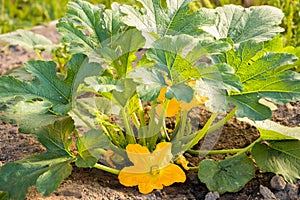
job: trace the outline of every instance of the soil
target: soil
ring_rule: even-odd
[[[26,198],[28,200],[56,200],[81,199],[85,200],[112,199],[190,199],[204,199],[208,192],[204,184],[199,181],[196,170],[187,172],[187,181],[183,184],[176,183],[170,186],[147,195],[143,195],[139,193],[136,187],[129,188],[121,185],[118,180],[117,176],[97,169],[86,169],[74,167],[71,176],[64,180],[60,187],[48,197],[44,197],[36,191],[35,187],[30,188],[29,192]],[[13,162],[31,154],[37,154],[45,151],[44,149],[34,137],[20,133],[17,126],[0,122],[0,166],[8,162]],[[229,121],[217,134],[199,143],[198,147],[209,144],[209,148],[218,149],[243,148],[250,144],[259,136],[258,131],[253,127],[234,118]],[[255,178],[245,185],[243,189],[235,193],[225,193],[219,198],[220,200],[265,199],[260,192],[260,185],[270,188],[270,181],[274,174],[270,173],[261,173],[257,171]],[[0,44],[1,51],[0,58],[0,74],[3,74],[13,67],[19,66],[23,63],[31,59],[36,59],[35,54],[28,51],[17,46],[5,46]],[[300,126],[300,102],[296,102],[285,105],[278,106],[278,110],[274,111],[272,120],[288,126]],[[53,23],[49,25],[37,27],[32,30],[35,32],[44,35],[54,42],[57,42],[60,36],[57,32]],[[190,114],[190,119],[192,124],[197,124],[200,128],[210,114],[208,111],[201,107],[199,107]],[[223,158],[225,156],[210,156],[210,158],[217,159]],[[185,155],[193,162],[195,158],[187,154]],[[49,59],[49,54],[44,56]],[[199,122],[199,116],[203,117]],[[197,161],[203,158],[197,157]],[[219,138],[216,140],[210,140],[215,138]]]

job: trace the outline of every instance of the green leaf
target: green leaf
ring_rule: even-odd
[[[194,90],[192,88],[185,84],[181,83],[180,84],[169,86],[165,94],[166,98],[170,99],[174,98],[178,100],[179,101],[191,102],[192,98],[193,100]]]
[[[28,188],[33,185],[37,184],[38,191],[44,194],[44,195],[48,195],[56,189],[63,179],[69,176],[72,170],[70,164],[73,160],[73,158],[67,155],[58,157],[55,155],[47,154],[43,154],[30,157],[13,163],[9,163],[0,168],[0,189],[9,192],[9,199],[25,199]]]
[[[4,76],[0,77],[0,93],[1,101],[6,101],[11,99],[17,96],[23,97],[27,100],[37,98],[45,100],[51,102],[55,106],[60,106],[65,105],[69,103],[70,91],[70,86],[67,84],[56,75],[56,65],[54,62],[40,61],[31,61],[25,64],[25,69],[34,75],[32,82],[22,82],[18,80],[13,77],[8,76]]]
[[[235,51],[233,50],[226,52],[226,54],[214,56],[217,63],[221,63],[225,62],[233,67],[235,75],[239,78],[243,89],[240,91],[227,91],[225,104],[230,102],[240,107],[235,114],[239,117],[247,117],[256,120],[263,120],[271,117],[271,110],[267,106],[260,103],[260,99],[267,98],[276,103],[285,103],[300,99],[300,75],[295,72],[285,70],[286,66],[294,63],[297,59],[296,55],[284,53],[267,53],[260,55],[263,48],[263,43],[258,43],[254,41],[248,41],[241,44]]]
[[[4,166],[0,168],[0,190],[5,191],[9,193],[9,199],[24,199],[29,187],[36,184],[38,191],[44,195],[48,195],[56,189],[63,179],[69,176],[72,170],[70,163],[74,161],[74,157],[70,154],[69,149],[70,145],[69,136],[74,129],[73,122],[70,118],[67,117],[62,120],[57,121],[53,124],[46,127],[43,127],[35,133],[42,145],[46,147],[46,153],[39,155],[30,156],[17,162],[4,164]]]
[[[126,14],[124,21],[127,25],[136,27],[137,29],[147,33],[154,33],[161,37],[168,35],[189,34],[189,35],[198,36],[203,35],[204,32],[200,29],[201,26],[206,25],[212,25],[216,16],[212,13],[200,11],[194,12],[190,12],[189,4],[192,0],[179,0],[175,1],[169,0],[166,1],[167,6],[164,9],[160,0],[137,0],[142,4],[144,8],[143,9],[139,9],[135,7],[126,5],[122,5],[120,8],[122,13]],[[184,18],[184,23],[181,22]]]
[[[157,62],[157,67],[162,69],[168,73],[169,77],[173,84],[177,84],[188,80],[192,78],[197,79],[201,76],[198,69],[195,65],[199,62],[199,60],[205,56],[209,56],[214,54],[218,54],[227,50],[230,49],[230,45],[228,43],[220,41],[217,42],[212,40],[199,40],[187,35],[180,35],[176,36],[168,36],[157,40],[152,44],[152,48],[148,50],[146,54],[149,59]]]
[[[104,10],[103,5],[94,5],[88,2],[78,0],[68,3],[68,10],[65,18],[62,18],[57,25],[57,27],[62,36],[63,41],[71,43],[70,51],[73,53],[82,53],[87,55],[91,52],[97,47],[104,47],[110,45],[112,41],[114,41],[116,36],[122,33],[125,27],[121,20],[121,16],[119,12],[119,5],[115,3],[112,6],[112,10]]]
[[[31,61],[25,64],[25,70],[32,75],[32,80],[28,81],[28,80],[21,81],[11,76],[4,76],[0,77],[0,93],[1,101],[8,101],[13,99],[16,97],[21,97],[26,100],[41,99],[52,104],[54,112],[63,115],[70,109],[71,105],[70,103],[76,96],[77,89],[85,77],[91,76],[96,74],[100,74],[103,72],[103,68],[97,63],[89,63],[85,56],[81,54],[78,54],[73,56],[71,60],[67,64],[68,74],[65,80],[57,75],[56,64],[51,61]]]
[[[204,30],[211,34],[217,39],[225,38],[229,38],[233,40],[234,44],[239,44],[243,42],[251,40],[259,42],[269,40],[279,33],[285,30],[279,26],[284,16],[283,12],[279,9],[274,7],[268,6],[261,6],[246,8],[240,6],[230,5],[226,5],[223,7],[219,7],[213,10],[208,11],[213,13],[217,12],[217,18],[216,23],[214,27],[203,27]]]
[[[38,128],[49,125],[53,123],[58,120],[59,117],[48,112],[51,106],[52,105],[48,103],[43,101],[23,101],[17,100],[17,102],[11,102],[10,104],[6,103],[0,111],[0,118],[5,121],[7,122],[14,123],[18,124],[19,130],[20,132],[25,133],[32,133]]]
[[[72,56],[71,60],[67,63],[66,68],[68,69],[67,73],[66,82],[71,85],[72,102],[74,105],[74,102],[78,94],[78,89],[83,82],[84,82],[85,78],[97,75],[99,76],[103,73],[105,69],[99,63],[91,62],[85,55],[81,54],[76,54]]]
[[[234,71],[232,67],[226,64],[215,64],[217,65],[213,65],[202,67],[198,67],[199,73],[200,71],[202,81],[204,81],[204,83],[219,89],[225,89],[229,90],[240,91],[243,89],[242,84],[239,77],[234,74]]]
[[[200,181],[206,184],[207,188],[211,191],[216,191],[221,194],[228,192],[236,192],[243,188],[245,184],[253,178],[255,174],[255,167],[251,159],[242,153],[241,155],[230,157],[223,160],[219,162],[219,163],[215,161],[210,159],[206,159],[200,162],[198,174]]]
[[[286,181],[290,182],[294,182],[300,178],[300,140],[292,140],[290,141],[268,141],[265,143],[259,144],[261,143],[256,143],[252,149],[251,153],[260,169],[266,172],[271,172],[282,175]]]
[[[239,118],[239,120],[244,121],[254,126],[259,130],[261,138],[265,140],[283,140],[296,139],[300,140],[300,127],[290,127],[284,126],[270,120],[258,121],[253,121],[247,118]]]
[[[80,98],[76,100],[76,103],[72,110],[68,113],[73,119],[75,122],[75,126],[87,127],[91,129],[96,129],[97,121],[100,113],[103,118],[108,119],[108,115],[115,114],[113,115],[118,115],[120,111],[119,107],[109,100],[102,97],[88,96],[84,98]]]
[[[138,87],[137,85],[137,92],[142,100],[149,101],[151,101],[157,98],[162,88],[163,87],[167,85],[165,82],[162,72],[161,72],[154,68],[153,69],[145,68],[137,68],[137,69],[131,72],[130,72],[129,76],[133,78],[135,82],[139,83]]]
[[[23,30],[19,30],[18,29],[17,34],[13,34],[2,36],[0,36],[0,40],[1,40],[8,43],[12,45],[18,45],[26,49],[34,51],[36,50],[45,51],[51,52],[51,51],[54,47],[54,46],[50,40],[43,36],[39,34],[36,34],[30,31]]]
[[[77,0],[74,2],[70,2],[68,5],[69,9],[66,18],[61,19],[57,25],[58,29],[62,35],[63,41],[71,43],[70,52],[73,53],[83,53],[89,57],[90,62],[105,63],[110,67],[112,67],[120,78],[132,69],[132,62],[135,61],[135,53],[144,46],[145,40],[141,32],[135,29],[127,29],[127,26],[122,22],[118,3],[112,3],[112,10],[107,9],[105,10],[103,6],[97,5],[93,5],[87,2]]]
[[[136,61],[136,53],[139,49],[143,48],[145,43],[145,39],[140,31],[136,29],[130,29],[122,34],[114,37],[109,45],[97,47],[94,51],[89,54],[90,61],[102,63],[103,62],[112,67],[116,72],[119,78],[120,77],[126,76],[127,72],[131,71],[133,66],[133,62]]]
[[[76,162],[76,166],[81,167],[93,167],[100,158],[112,144],[108,137],[104,134],[102,130],[94,130],[96,129],[88,131],[84,136],[81,136],[77,141],[76,146],[78,150],[78,154]]]

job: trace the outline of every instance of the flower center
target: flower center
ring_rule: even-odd
[[[159,169],[158,165],[153,165],[155,166],[151,166],[150,171],[151,175],[153,175],[154,176],[159,174],[160,173],[160,169]]]

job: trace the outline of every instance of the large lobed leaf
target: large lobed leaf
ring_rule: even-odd
[[[27,100],[38,98],[51,102],[54,106],[59,106],[68,104],[70,95],[70,85],[56,76],[56,65],[54,62],[40,61],[31,61],[25,64],[25,69],[29,72],[35,76],[31,82],[23,82],[11,76],[4,76],[0,77],[0,93],[1,101],[6,101],[12,99],[17,96],[25,98]]]
[[[247,118],[239,118],[239,120],[244,121],[254,126],[259,130],[261,138],[265,140],[287,140],[296,139],[300,140],[300,127],[290,127],[279,124],[270,120],[257,121],[253,121]]]
[[[26,80],[22,81],[12,76],[0,76],[0,96],[3,103],[14,99],[17,97],[21,97],[25,100],[29,100],[40,99],[51,104],[52,110],[56,113],[63,115],[67,113],[71,106],[72,98],[76,97],[77,88],[84,78],[93,75],[103,73],[103,68],[97,63],[89,63],[85,56],[81,54],[75,54],[67,64],[68,74],[64,79],[57,75],[56,64],[51,61],[30,61],[25,64],[25,70],[32,75],[32,80]]]
[[[140,31],[133,29],[128,29],[121,19],[121,15],[118,4],[114,3],[112,5],[112,10],[106,9],[100,5],[93,5],[87,2],[77,0],[73,2],[68,3],[68,11],[66,17],[61,19],[57,25],[58,30],[62,35],[63,41],[71,43],[70,50],[71,53],[83,53],[89,57],[90,62],[106,63],[110,67],[116,70],[118,76],[121,77],[125,75],[127,71],[131,71],[132,63],[135,59],[135,53],[144,46],[145,40]]]
[[[254,146],[251,152],[256,162],[260,169],[266,172],[271,172],[282,175],[286,181],[290,182],[294,182],[300,178],[300,140],[291,140],[289,141],[268,141],[262,144],[258,143]]]
[[[206,25],[211,25],[214,23],[215,15],[214,13],[208,13],[200,11],[196,12],[190,12],[189,3],[193,0],[167,0],[166,3],[167,5],[165,9],[160,0],[137,0],[142,4],[144,8],[143,9],[139,9],[135,7],[126,5],[122,5],[120,8],[122,13],[126,14],[124,21],[127,25],[136,27],[137,29],[147,33],[154,33],[161,37],[168,35],[172,35],[187,34],[195,36],[203,35],[204,32],[200,29],[201,26]]]
[[[263,48],[263,44],[252,41],[243,42],[236,50],[231,50],[222,55],[215,56],[215,61],[219,63],[227,63],[233,67],[235,75],[240,79],[242,86],[242,91],[235,91],[229,90],[224,94],[217,88],[212,88],[212,90],[219,91],[219,96],[223,98],[222,103],[215,98],[209,99],[216,104],[220,104],[219,108],[215,107],[214,111],[218,112],[218,110],[225,110],[226,104],[232,103],[239,107],[236,113],[237,117],[248,117],[254,120],[263,120],[271,117],[271,109],[265,105],[261,104],[259,101],[264,98],[267,98],[277,103],[286,103],[292,101],[300,100],[300,77],[299,73],[285,70],[285,66],[292,64],[298,59],[295,55],[286,53],[266,53],[261,56],[261,51]]]
[[[233,40],[235,44],[239,44],[248,40],[260,42],[269,40],[279,33],[285,30],[279,26],[284,16],[283,12],[279,9],[274,7],[268,6],[261,6],[246,8],[240,6],[230,5],[225,5],[225,6],[217,8],[214,10],[210,10],[210,12],[217,12],[217,18],[215,26],[202,28],[211,34],[218,39],[225,38],[229,38]]]
[[[59,121],[57,121],[53,124],[42,128],[35,133],[38,139],[46,148],[46,153],[39,155],[30,156],[14,163],[8,163],[0,168],[0,190],[5,191],[9,193],[9,199],[24,199],[26,195],[28,188],[33,185],[36,184],[38,191],[45,195],[48,195],[56,189],[62,181],[65,178],[69,176],[72,170],[70,163],[74,161],[74,158],[69,150],[70,144],[69,136],[74,129],[73,122],[69,117],[67,117]]]
[[[36,51],[34,50],[46,51],[50,52],[55,46],[50,40],[43,36],[38,34],[36,34],[30,31],[23,30],[19,30],[18,29],[17,34],[13,34],[5,35],[0,36],[0,40],[4,41],[12,45],[18,45],[26,49]]]
[[[210,191],[216,191],[221,194],[228,192],[236,192],[243,188],[245,184],[253,178],[255,174],[255,168],[254,164],[251,159],[244,154],[240,154],[232,157],[227,158],[219,162],[210,159],[206,159],[200,162],[198,174],[199,179],[207,186]]]

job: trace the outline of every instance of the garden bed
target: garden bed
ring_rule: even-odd
[[[74,169],[70,177],[63,181],[58,190],[53,193],[48,197],[44,197],[36,192],[35,188],[31,188],[27,198],[28,200],[39,199],[113,199],[204,199],[213,196],[199,180],[197,177],[197,171],[191,171],[187,173],[187,179],[185,184],[175,184],[160,191],[156,191],[147,195],[143,195],[139,193],[136,187],[130,188],[126,188],[119,183],[117,176],[95,169],[88,169],[76,168],[74,165]],[[13,162],[33,153],[36,154],[44,151],[44,148],[38,143],[36,139],[29,135],[25,135],[18,132],[17,127],[2,122],[0,125],[0,166],[8,162]],[[268,173],[261,173],[257,171],[255,178],[251,181],[240,191],[236,193],[225,193],[218,199],[262,199],[273,194],[268,192],[262,185],[272,190],[272,192],[277,194],[277,198],[280,199],[288,199],[289,187],[299,187],[300,182],[294,185],[290,185],[280,191],[278,191],[272,188],[270,182],[274,174]],[[239,122],[235,119],[231,119],[223,128],[217,143],[214,145],[214,149],[219,149],[242,148],[252,143],[258,136],[258,131],[253,127],[247,124]],[[3,74],[12,68],[21,65],[28,60],[36,58],[34,54],[16,46],[11,46],[4,48],[0,46],[2,50],[0,56],[0,73]],[[288,126],[300,126],[300,103],[296,102],[281,106],[273,114],[272,120]],[[54,22],[50,26],[34,28],[33,31],[43,35],[55,42],[59,39],[59,35],[55,29]],[[210,115],[205,109],[197,108],[194,112],[193,118],[198,119],[198,116]],[[187,155],[188,158],[193,162],[194,157]],[[218,159],[218,156],[211,156],[211,158]],[[293,197],[291,193],[289,197]],[[212,197],[209,199],[216,199]]]

